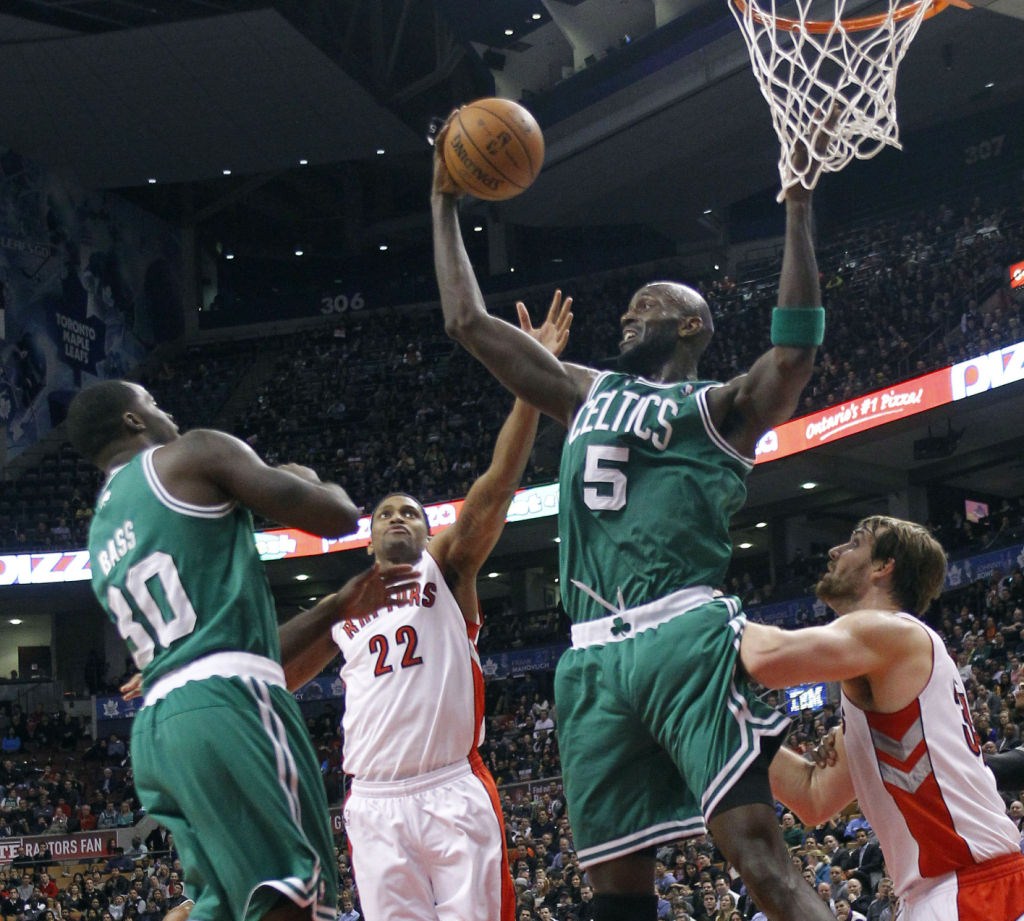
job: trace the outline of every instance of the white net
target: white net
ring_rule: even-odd
[[[779,173],[782,185],[779,201],[787,189],[799,183],[812,190],[822,172],[838,172],[854,158],[870,159],[888,145],[900,149],[895,97],[897,69],[925,17],[946,6],[944,0],[926,0],[901,6],[900,0],[886,0],[888,12],[843,22],[848,0],[828,2],[827,21],[820,17],[821,1],[795,0],[785,4],[769,0],[727,0],[746,40],[755,74],[769,106],[780,145]],[[823,128],[828,135],[828,144],[814,142]],[[795,148],[804,148],[808,155],[794,154]]]

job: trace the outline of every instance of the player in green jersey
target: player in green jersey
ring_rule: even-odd
[[[559,739],[569,814],[578,853],[593,885],[597,921],[654,919],[654,846],[708,830],[772,921],[826,921],[832,914],[794,869],[778,829],[766,771],[786,729],[786,720],[755,698],[737,660],[745,620],[737,600],[716,595],[730,558],[729,518],[745,501],[745,482],[761,435],[790,417],[811,374],[825,324],[811,235],[811,192],[799,186],[785,192],[786,238],[778,300],[772,319],[772,347],[745,373],[724,384],[699,380],[698,361],[715,331],[710,310],[698,291],[677,282],[653,282],[636,291],[623,315],[618,374],[558,361],[515,327],[488,314],[462,240],[457,211],[457,189],[438,154],[431,197],[436,269],[447,330],[511,390],[565,426],[559,516],[562,592],[572,625],[572,648],[561,658],[556,675]]]
[[[337,913],[333,844],[319,767],[296,703],[285,687],[273,598],[254,544],[251,512],[327,537],[353,532],[359,511],[341,487],[321,482],[313,470],[297,465],[269,468],[244,442],[218,431],[196,430],[183,434],[143,387],[124,381],[104,381],[77,394],[68,412],[69,438],[78,451],[107,474],[98,497],[89,537],[94,592],[118,628],[143,676],[144,705],[132,724],[132,761],[138,796],[147,813],[173,832],[185,869],[188,895],[196,902],[191,915],[200,921],[333,921]]]

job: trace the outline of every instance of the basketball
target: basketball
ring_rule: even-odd
[[[483,200],[498,201],[509,199],[525,191],[539,174],[544,159],[544,142],[541,130],[531,113],[518,103],[500,98],[485,98],[463,105],[453,116],[444,144],[445,164],[455,183],[465,192]]]

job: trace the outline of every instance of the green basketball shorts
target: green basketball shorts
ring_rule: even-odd
[[[782,736],[789,720],[757,699],[737,669],[739,644],[746,621],[736,598],[722,597],[687,606],[688,592],[682,592],[574,629],[574,645],[559,661],[555,682],[559,740],[568,809],[578,856],[585,867],[662,843],[706,832],[705,818],[758,757],[762,738]],[[580,646],[577,634],[586,638]]]
[[[332,921],[336,918],[337,874],[323,783],[308,734],[294,699],[285,688],[247,677],[214,677],[186,683],[137,713],[132,730],[132,757],[136,788],[146,812],[172,832],[185,871],[187,895],[195,900],[191,921],[256,921],[283,897],[311,910],[314,921]]]

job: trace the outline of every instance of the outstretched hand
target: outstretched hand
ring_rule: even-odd
[[[535,339],[556,357],[563,352],[568,342],[569,333],[573,319],[571,308],[573,301],[572,297],[563,298],[561,290],[555,290],[548,313],[541,327],[533,327],[527,308],[523,302],[516,302],[516,308],[521,328]]]
[[[817,181],[818,174],[830,144],[834,140],[841,109],[840,104],[837,100],[832,105],[827,117],[813,129],[809,139],[799,139],[794,143],[791,153],[791,159],[794,170],[813,188]],[[806,201],[810,199],[812,192],[800,182],[786,190],[786,199]],[[814,152],[813,159],[810,153],[811,148]]]
[[[348,580],[336,593],[340,621],[365,616],[389,604],[395,604],[407,590],[416,584],[421,573],[408,564],[397,564],[384,567],[378,562],[366,570]]]
[[[446,165],[444,157],[445,140],[457,110],[453,110],[433,138],[434,154],[434,166],[432,188],[432,194],[452,195],[457,197],[466,194],[454,181]]]

